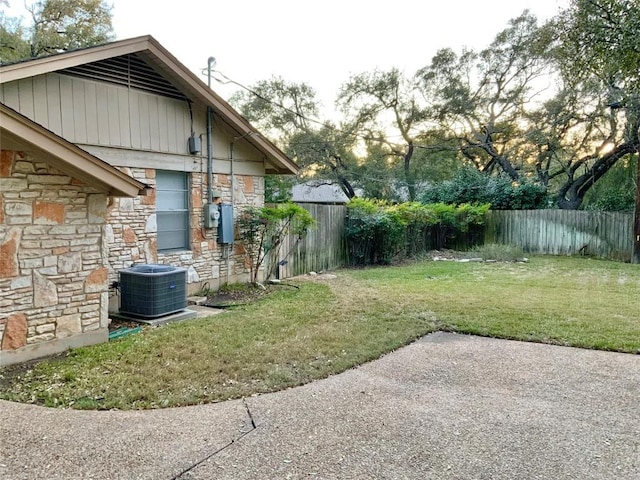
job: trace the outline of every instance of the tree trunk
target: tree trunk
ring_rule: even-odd
[[[636,192],[634,216],[634,238],[633,243],[632,264],[640,264],[640,142],[638,148],[637,174],[636,187]]]
[[[343,176],[339,176],[339,184],[341,189],[346,196],[350,199],[354,198],[356,195],[355,191],[353,187],[349,181],[344,177]]]
[[[586,190],[581,188],[583,181],[572,181],[566,183],[559,189],[557,199],[557,205],[559,209],[570,210],[577,210],[582,204]]]
[[[411,202],[415,201],[416,195],[415,181],[411,173],[410,168],[411,159],[414,151],[414,146],[411,142],[408,146],[407,152],[404,157],[404,169],[405,179],[407,186],[409,198]]]
[[[568,210],[575,210],[579,209],[582,203],[583,198],[574,197],[569,199],[562,197],[558,197],[557,204],[559,209]]]
[[[586,194],[591,187],[616,164],[616,162],[625,156],[630,154],[634,154],[639,147],[635,142],[627,142],[618,146],[611,152],[598,159],[591,167],[577,178],[572,177],[575,171],[580,164],[576,163],[575,167],[573,167],[568,178],[558,192],[557,202],[560,209],[578,209],[581,205]]]

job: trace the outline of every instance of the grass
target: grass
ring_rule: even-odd
[[[471,258],[480,258],[484,260],[509,261],[517,261],[521,260],[525,257],[523,249],[520,247],[512,245],[492,244],[484,244],[479,246],[475,247],[465,254],[466,257]]]
[[[440,330],[634,353],[640,352],[640,268],[634,265],[579,258],[535,257],[528,263],[488,263],[422,262],[403,266],[339,271],[335,279],[297,282],[299,289],[284,288],[255,304],[244,306],[211,318],[165,326],[98,346],[74,350],[64,358],[41,362],[26,371],[0,370],[0,398],[52,406],[70,406],[74,408],[121,409],[155,408],[213,402],[291,387],[331,375],[376,358],[430,332]]]

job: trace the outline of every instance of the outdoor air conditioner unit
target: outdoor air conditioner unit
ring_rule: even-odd
[[[146,318],[153,318],[168,315],[185,309],[187,305],[187,273],[186,269],[169,265],[143,264],[126,269],[119,272],[120,279],[119,283],[121,298],[120,313]]]

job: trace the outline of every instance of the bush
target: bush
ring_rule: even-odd
[[[397,212],[392,211],[385,202],[365,199],[354,199],[347,204],[348,210],[345,231],[349,252],[352,263],[357,265],[376,264],[388,264],[392,259],[402,248],[405,224],[401,219]]]
[[[633,212],[635,205],[635,198],[636,194],[635,190],[622,191],[616,190],[618,191],[603,192],[599,194],[599,196],[589,202],[585,202],[584,210]]]
[[[348,211],[345,230],[347,243],[351,261],[354,265],[386,264],[392,261],[396,256],[413,257],[434,248],[438,249],[447,248],[452,240],[477,242],[480,238],[485,215],[491,205],[448,205],[443,203],[429,204],[410,202],[394,205],[378,201],[363,199],[353,199],[347,206]]]
[[[459,170],[453,179],[439,183],[428,188],[419,195],[420,201],[424,203],[443,203],[455,205],[481,203],[490,203],[492,209],[499,210],[543,209],[548,206],[548,197],[546,188],[542,185],[525,180],[516,182],[505,176],[489,176],[472,167],[468,167]]]
[[[630,158],[621,159],[601,178],[590,188],[585,196],[582,208],[586,210],[611,211],[622,211],[633,212],[635,205],[638,155],[635,155]]]
[[[270,254],[277,253],[285,237],[289,235],[296,236],[292,248],[306,235],[309,228],[313,226],[315,221],[307,210],[295,204],[288,202],[273,206],[255,207],[248,207],[241,214],[238,221],[239,229],[239,237],[244,247],[245,252],[250,261],[251,283],[257,283],[259,270],[263,265]],[[272,262],[270,268],[265,277],[270,277],[277,266],[276,262]],[[290,252],[285,252],[286,257]]]

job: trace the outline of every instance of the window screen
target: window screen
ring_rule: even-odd
[[[188,178],[187,173],[183,172],[156,170],[156,204],[158,235],[158,250],[179,250],[189,249],[189,235]]]

